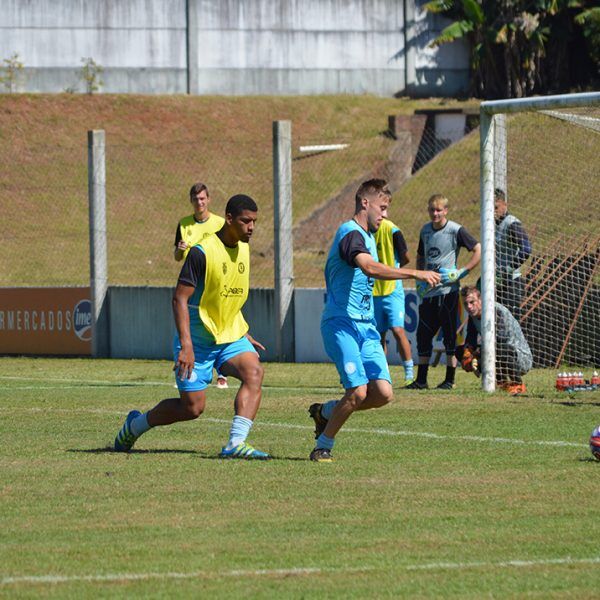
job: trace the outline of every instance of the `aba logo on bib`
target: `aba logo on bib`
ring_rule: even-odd
[[[92,312],[91,301],[86,299],[87,300],[82,300],[77,303],[73,311],[73,323],[74,331],[77,337],[83,341],[90,341],[92,337]]]

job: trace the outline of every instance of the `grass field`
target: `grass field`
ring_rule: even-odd
[[[398,392],[392,406],[355,415],[338,438],[333,464],[314,464],[307,457],[313,446],[312,429],[306,410],[309,404],[339,395],[333,365],[266,365],[264,401],[249,441],[272,453],[277,459],[264,463],[224,461],[215,458],[227,435],[235,390],[210,389],[207,411],[198,421],[150,431],[127,456],[109,449],[127,411],[134,407],[146,409],[173,392],[170,363],[158,361],[0,358],[1,512],[0,597],[106,598],[111,597],[293,597],[462,597],[590,598],[596,595],[600,557],[595,538],[600,512],[595,500],[600,465],[591,460],[587,444],[589,433],[600,420],[600,393],[586,393],[571,398],[552,391],[554,372],[540,371],[528,376],[529,397],[483,396],[476,380],[460,372],[457,392]],[[431,384],[444,378],[439,368],[432,371]],[[399,368],[392,367],[395,381],[401,381]]]

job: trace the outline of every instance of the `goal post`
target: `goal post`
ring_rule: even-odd
[[[496,324],[497,302],[507,306],[520,327],[531,350],[534,367],[589,366],[598,367],[600,340],[600,191],[597,178],[600,171],[600,92],[482,102],[480,108],[480,195],[482,259],[481,264],[481,296],[482,388],[489,393],[497,386],[497,368],[505,364],[512,349],[502,345]],[[502,211],[502,194],[509,213],[496,218],[495,205]]]

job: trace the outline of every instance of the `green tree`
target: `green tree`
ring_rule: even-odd
[[[471,49],[471,94],[482,98],[521,97],[537,93],[565,91],[573,87],[590,84],[598,77],[600,62],[600,9],[591,6],[595,0],[433,0],[423,5],[427,11],[441,14],[453,20],[431,44],[438,45],[466,38]],[[579,61],[575,69],[571,69],[576,57]]]
[[[19,59],[19,54],[15,52],[8,58],[3,59],[3,65],[0,69],[2,71],[2,75],[0,75],[0,81],[4,86],[8,93],[13,93],[17,91],[18,84],[19,80],[22,76],[24,65]]]
[[[104,71],[103,67],[98,64],[91,58],[82,58],[81,61],[83,65],[79,72],[79,76],[86,86],[86,93],[90,95],[97,91],[103,86],[103,82],[99,75]]]

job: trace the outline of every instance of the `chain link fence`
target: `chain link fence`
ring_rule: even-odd
[[[412,257],[416,252],[419,228],[427,221],[426,202],[432,193],[445,193],[451,201],[450,218],[463,222],[476,237],[479,229],[478,135],[465,123],[440,135],[432,115],[403,116],[401,124],[375,131],[357,140],[343,135],[333,138],[307,137],[292,127],[292,170],[294,277],[295,287],[323,287],[323,266],[335,229],[353,214],[355,191],[361,181],[371,177],[387,178],[394,195],[389,217],[403,229]],[[259,204],[259,220],[251,243],[253,267],[252,287],[274,287],[273,182],[273,155],[270,129],[260,139],[249,140],[234,136],[152,145],[137,143],[112,143],[109,134],[106,140],[106,188],[109,285],[173,286],[181,265],[172,258],[177,221],[192,212],[188,192],[193,182],[202,181],[209,187],[212,199],[211,212],[223,214],[227,198],[236,193],[250,194]],[[0,147],[0,159],[4,167],[0,180],[4,218],[0,227],[3,243],[0,247],[0,286],[68,286],[89,284],[88,165],[86,137],[83,131],[80,145],[58,141],[56,146]]]

